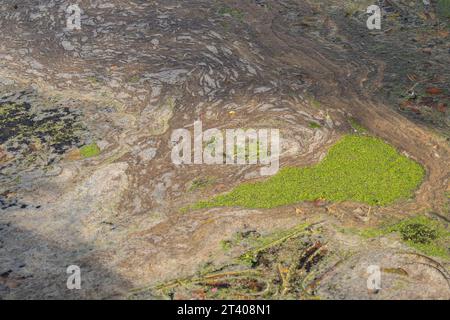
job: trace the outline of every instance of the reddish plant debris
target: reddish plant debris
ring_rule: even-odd
[[[443,90],[439,88],[435,87],[430,87],[426,89],[426,93],[428,94],[435,95],[442,94],[443,92]]]
[[[438,110],[439,111],[443,113],[445,113],[447,110],[447,106],[448,108],[447,104],[443,103],[439,103],[437,108]]]

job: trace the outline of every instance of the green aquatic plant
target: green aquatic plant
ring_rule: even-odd
[[[311,122],[307,125],[312,129],[316,129],[321,128],[321,125],[315,122]]]
[[[224,16],[224,15],[228,15],[239,20],[241,20],[244,18],[244,14],[241,10],[237,8],[233,8],[228,6],[223,6],[218,10],[218,14]]]
[[[91,143],[93,144],[86,145],[80,148],[80,154],[81,154],[83,158],[91,158],[96,156],[100,154],[100,149],[96,143]]]
[[[425,254],[448,259],[450,258],[450,232],[442,223],[437,220],[432,219],[425,216],[417,216],[405,219],[399,222],[393,223],[376,228],[371,228],[358,232],[359,235],[368,238],[373,238],[387,235],[393,233],[398,233],[403,241],[409,246],[416,249]]]
[[[188,191],[192,192],[204,189],[209,186],[213,185],[216,181],[216,178],[207,176],[208,177],[203,177],[197,178],[192,181],[190,187],[189,185]]]
[[[4,145],[9,150],[14,152],[27,154],[33,151],[39,145],[41,149],[45,147],[58,154],[63,154],[72,147],[79,144],[85,137],[87,131],[81,121],[81,114],[66,107],[58,107],[43,109],[39,109],[26,102],[17,103],[11,102],[0,102],[0,144]]]
[[[426,225],[418,223],[413,223],[403,226],[400,230],[400,232],[404,241],[411,241],[418,244],[425,244],[429,243],[437,238],[437,231],[432,228]]]
[[[415,189],[419,186],[425,175],[424,169],[416,162],[398,153],[396,149],[379,139],[374,137],[357,135],[347,135],[331,147],[325,159],[317,165],[302,168],[294,167],[283,168],[279,173],[265,181],[241,184],[228,193],[220,195],[210,200],[201,201],[192,207],[196,209],[212,207],[228,207],[232,206],[252,208],[272,208],[297,203],[303,201],[311,201],[322,199],[335,202],[354,201],[374,205],[388,205],[399,199],[406,199],[412,197]]]
[[[247,251],[241,255],[237,260],[247,266],[254,266],[257,262],[258,254],[266,251],[274,247],[282,244],[288,240],[297,237],[308,232],[308,228],[311,225],[306,223],[298,225],[291,229],[278,231],[264,236],[260,236],[259,234],[252,234],[248,239],[248,245],[253,248]],[[236,242],[244,240],[238,238],[234,240]]]
[[[363,134],[367,133],[367,129],[360,124],[355,118],[350,118],[348,121],[355,133],[362,134]]]

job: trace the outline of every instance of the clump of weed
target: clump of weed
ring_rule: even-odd
[[[91,143],[93,144],[86,145],[80,148],[80,154],[81,154],[83,158],[91,158],[96,156],[100,154],[100,149],[96,143]]]
[[[392,233],[399,233],[403,241],[408,245],[428,255],[449,259],[450,257],[449,247],[450,243],[450,231],[448,231],[442,223],[424,216],[417,216],[415,217],[406,219],[396,223],[380,227],[381,228],[372,228],[361,231],[359,234],[369,238],[383,236]]]
[[[245,266],[253,267],[257,264],[260,253],[265,252],[272,248],[282,244],[289,239],[297,237],[307,232],[306,228],[310,225],[303,224],[288,230],[280,230],[267,235],[262,235],[254,230],[250,230],[240,231],[236,233],[229,239],[220,241],[220,245],[223,251],[228,252],[234,247],[247,248],[245,252],[238,257],[237,262]]]
[[[307,125],[312,129],[316,129],[321,128],[321,125],[315,122],[311,122]]]
[[[233,153],[233,159],[236,159],[236,157],[243,157],[246,162],[256,163],[260,157],[261,145],[255,140],[251,140],[250,143],[246,143],[242,145],[238,144],[234,146]],[[224,142],[218,142],[214,136],[212,138],[204,143],[204,148],[211,154],[216,155],[217,145]],[[270,155],[270,149],[265,151],[269,157]],[[224,151],[223,156],[228,156]]]
[[[362,126],[355,118],[350,118],[348,121],[355,133],[359,134],[363,134],[367,133],[367,129]]]
[[[233,245],[232,241],[228,240],[222,240],[220,243],[220,245],[223,251],[227,252],[230,251]]]
[[[188,191],[192,192],[204,189],[209,186],[215,183],[216,182],[216,178],[212,177],[200,177],[202,178],[197,178],[192,181],[190,187],[189,185]]]
[[[240,9],[234,8],[227,6],[223,6],[218,10],[218,14],[224,16],[224,15],[228,15],[239,20],[243,20],[244,16],[244,14]]]
[[[245,160],[247,161],[256,163],[260,156],[260,147],[259,143],[251,143],[249,144],[245,144],[245,147],[240,146],[236,145],[234,149],[234,152],[233,157],[235,158],[239,156],[244,155]],[[269,156],[270,155],[270,151],[268,151]]]
[[[326,245],[319,240],[320,236],[315,235],[312,224],[302,224],[288,230],[282,230],[263,235],[254,230],[246,230],[236,233],[231,239],[220,242],[226,251],[235,246],[246,251],[234,261],[225,265],[215,265],[208,263],[200,268],[196,274],[188,278],[178,279],[149,288],[135,289],[130,297],[134,299],[148,295],[184,299],[188,298],[199,299],[285,299],[318,298],[315,288],[324,271],[323,262],[333,258],[329,253]],[[145,292],[150,289],[150,294]]]
[[[301,168],[291,167],[283,168],[279,173],[265,181],[241,184],[230,192],[206,201],[202,201],[194,205],[193,208],[223,207],[272,208],[297,203],[303,201],[311,201],[322,199],[335,202],[350,201],[355,201],[372,205],[388,205],[399,199],[410,198],[423,179],[425,170],[416,162],[400,154],[391,146],[377,138],[359,135],[348,135],[343,138],[331,148],[323,161],[315,166]]]
[[[426,225],[418,223],[409,224],[404,226],[400,229],[400,232],[404,241],[411,241],[417,243],[425,244],[429,243],[437,238],[437,232],[433,229]]]

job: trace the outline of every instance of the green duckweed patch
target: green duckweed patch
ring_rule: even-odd
[[[83,158],[91,158],[96,156],[100,154],[101,150],[100,149],[96,143],[91,143],[93,144],[86,145],[80,148],[80,152]]]
[[[436,220],[423,216],[418,216],[406,219],[399,222],[377,228],[371,228],[359,232],[359,235],[368,238],[373,238],[387,235],[393,233],[398,233],[403,241],[404,242],[411,247],[414,248],[427,255],[450,259],[450,232],[443,224]]]
[[[358,135],[349,135],[344,137],[331,148],[323,161],[316,165],[302,168],[292,167],[283,168],[274,176],[262,182],[245,183],[238,186],[230,192],[205,201],[201,201],[194,205],[194,209],[217,207],[272,208],[306,201],[313,201],[319,199],[335,202],[354,201],[374,205],[388,205],[400,199],[411,198],[425,176],[425,170],[416,162],[398,153],[396,149],[379,139],[374,137]]]

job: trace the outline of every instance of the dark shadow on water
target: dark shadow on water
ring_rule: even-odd
[[[59,243],[13,225],[0,218],[0,299],[122,299],[126,291],[131,288],[131,284],[103,266],[95,257],[94,248],[87,243],[71,243],[67,241]],[[66,285],[69,275],[66,271],[69,265],[78,265],[81,270],[81,290],[69,290]]]

